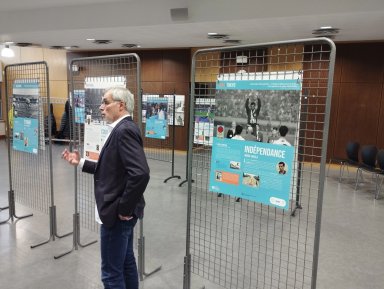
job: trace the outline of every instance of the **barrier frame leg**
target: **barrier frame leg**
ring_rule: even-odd
[[[9,204],[7,208],[6,206],[5,209],[8,208],[9,212],[9,216],[8,217],[5,221],[1,221],[0,224],[1,225],[7,223],[11,220],[11,222],[14,222],[14,219],[22,219],[33,216],[33,214],[29,214],[21,216],[17,216],[16,214],[15,203],[14,192],[15,191],[12,190],[8,191],[8,200]]]
[[[40,246],[48,243],[51,241],[55,241],[55,238],[61,238],[66,237],[73,234],[73,232],[70,232],[63,235],[59,235],[57,232],[57,225],[56,210],[56,206],[51,206],[49,209],[49,214],[50,230],[50,234],[48,240],[42,242],[34,245],[30,245],[31,249],[33,249]]]
[[[73,216],[73,241],[72,248],[68,251],[54,256],[54,259],[58,259],[62,257],[67,255],[76,250],[78,250],[79,247],[84,248],[97,242],[97,240],[91,241],[90,242],[85,244],[81,244],[80,239],[80,218],[79,213],[74,213]]]

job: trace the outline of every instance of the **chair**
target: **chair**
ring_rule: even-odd
[[[376,177],[376,193],[378,189],[378,173],[379,171],[376,166],[376,163],[378,151],[377,147],[373,145],[367,145],[362,147],[361,152],[361,158],[362,162],[358,168],[356,174],[356,180],[355,191],[357,188],[359,183],[359,179],[360,175],[362,178],[362,172],[365,171],[372,174]]]
[[[346,152],[347,158],[345,159],[330,159],[329,162],[328,170],[327,175],[329,174],[329,168],[331,164],[333,161],[339,163],[340,167],[339,178],[339,182],[341,182],[345,167],[346,165],[347,167],[350,166],[359,167],[359,153],[360,145],[358,142],[354,141],[349,141],[347,144],[346,148]]]
[[[379,181],[379,177],[380,175],[384,175],[384,149],[380,149],[377,154],[377,162],[378,166],[377,181]],[[375,199],[378,199],[380,191],[381,191],[381,187],[383,179],[382,179],[380,183],[378,183],[376,192],[375,197]]]

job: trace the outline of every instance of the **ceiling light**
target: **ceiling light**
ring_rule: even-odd
[[[230,44],[238,44],[242,41],[241,40],[233,39],[226,39],[222,42]]]
[[[64,49],[68,50],[75,49],[79,48],[79,46],[74,45],[72,46],[64,46]]]
[[[331,29],[334,27],[330,26],[324,26],[320,27],[320,29]]]
[[[122,44],[121,46],[125,48],[132,48],[139,47],[139,46],[135,44],[131,44],[127,43],[128,44]]]
[[[329,35],[333,35],[339,33],[340,29],[339,28],[325,27],[326,28],[322,27],[321,28],[313,30],[312,33],[312,34],[316,35],[320,35],[324,36]]]
[[[113,41],[109,40],[99,40],[97,39],[93,41],[93,43],[98,44],[109,44]]]
[[[15,56],[15,54],[13,50],[9,47],[10,46],[6,44],[2,50],[1,51],[1,55],[2,57],[11,58]]]
[[[90,41],[95,41],[95,39],[93,38],[88,38],[85,40]]]
[[[213,32],[209,32],[208,35],[217,35],[219,33]]]
[[[64,46],[60,46],[56,45],[54,46],[50,46],[50,49],[55,49],[59,50],[64,49]]]
[[[29,47],[34,45],[33,43],[23,42],[19,42],[15,43],[16,46],[23,47]]]
[[[217,34],[208,34],[208,39],[226,39],[230,36],[226,34],[221,34],[215,33]]]

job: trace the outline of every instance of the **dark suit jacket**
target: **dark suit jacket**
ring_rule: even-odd
[[[126,117],[120,121],[112,131],[101,151],[98,162],[94,162],[86,160],[83,167],[83,171],[89,173],[94,174],[94,186],[96,203],[100,218],[104,225],[108,227],[112,227],[118,218],[118,214],[125,216],[130,216],[135,215],[140,218],[143,216],[143,211],[145,204],[143,194],[149,181],[149,169],[144,152],[142,140],[139,129],[133,121],[131,117]]]

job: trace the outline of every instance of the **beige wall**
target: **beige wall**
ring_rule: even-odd
[[[56,50],[44,48],[30,47],[19,47],[11,46],[11,48],[15,53],[15,57],[11,58],[5,58],[0,56],[0,60],[2,64],[2,78],[3,80],[1,84],[2,106],[3,109],[2,114],[2,118],[6,120],[5,97],[4,68],[8,65],[13,64],[44,61],[48,64],[49,84],[50,89],[49,93],[51,98],[61,98],[66,99],[68,95],[67,68],[67,59],[65,50]],[[64,107],[63,105],[54,106],[54,113],[58,126]],[[4,45],[0,45],[0,49],[2,49]]]

